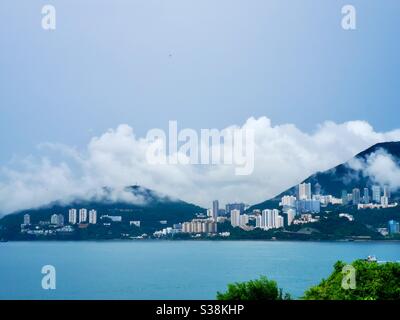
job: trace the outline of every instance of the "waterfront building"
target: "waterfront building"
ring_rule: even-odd
[[[249,220],[249,216],[246,214],[242,214],[244,215],[240,215],[239,220],[239,226],[242,227],[246,226],[248,224]]]
[[[87,219],[87,209],[83,208],[79,210],[79,221],[80,225],[82,223],[86,223]]]
[[[279,215],[279,210],[275,209],[271,210],[267,209],[262,211],[261,226],[261,228],[266,229],[270,229],[279,228],[284,226],[284,222],[283,217]]]
[[[293,222],[295,218],[296,214],[296,211],[293,209],[289,209],[289,211],[288,209],[286,213],[287,215],[287,221],[289,227]]]
[[[64,224],[64,216],[61,214],[53,214],[52,216],[51,214],[50,222],[52,225],[63,226]]]
[[[73,209],[69,209],[68,220],[69,223],[72,224],[76,224],[77,222],[77,210],[72,208]]]
[[[232,227],[239,227],[240,225],[240,211],[236,209],[232,210],[230,214],[231,216],[231,223]]]
[[[97,211],[93,209],[89,211],[89,224],[96,224],[97,222]]]
[[[255,216],[256,226],[256,228],[262,228],[262,215],[258,214]]]
[[[184,222],[182,225],[182,229],[181,229],[183,233],[217,233],[217,224],[215,221],[208,219],[195,219],[190,222]]]

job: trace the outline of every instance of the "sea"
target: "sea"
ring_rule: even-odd
[[[226,290],[228,284],[255,279],[263,275],[278,282],[278,286],[295,298],[301,297],[306,289],[317,284],[332,272],[334,263],[339,260],[349,263],[356,259],[362,259],[372,254],[382,261],[400,261],[400,242],[292,242],[270,241],[177,241],[155,240],[135,240],[130,241],[45,242],[0,242],[0,299],[140,299],[162,300],[167,299],[215,299],[217,292]]]

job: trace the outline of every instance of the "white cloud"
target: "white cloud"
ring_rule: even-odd
[[[359,171],[362,175],[371,179],[373,183],[383,186],[388,186],[392,190],[398,190],[400,187],[400,167],[397,159],[394,159],[392,155],[388,154],[385,150],[380,149],[375,152],[371,154],[365,159],[355,159],[348,164],[353,169]]]
[[[121,125],[91,140],[85,150],[79,150],[63,145],[47,143],[40,146],[43,156],[38,159],[30,157],[23,159],[19,165],[10,165],[0,169],[0,212],[5,213],[38,206],[60,199],[66,202],[76,198],[85,198],[97,196],[102,187],[108,186],[120,191],[112,195],[116,200],[130,196],[122,191],[124,186],[136,184],[191,202],[207,207],[213,199],[218,199],[223,203],[230,201],[242,201],[253,204],[271,197],[299,182],[315,172],[325,170],[346,161],[359,152],[378,142],[400,140],[400,130],[388,132],[376,132],[371,125],[363,121],[353,121],[340,124],[326,122],[318,126],[312,134],[305,133],[292,124],[273,126],[267,117],[248,119],[241,128],[255,130],[255,165],[253,174],[249,176],[236,176],[234,172],[235,166],[220,166],[150,165],[146,160],[146,152],[149,142],[134,135],[132,128],[127,125]],[[134,203],[142,199],[129,198]]]

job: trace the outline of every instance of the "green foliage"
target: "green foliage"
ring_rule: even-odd
[[[248,281],[249,282],[236,283],[228,285],[228,289],[225,293],[217,292],[217,300],[284,300],[282,299],[289,300],[290,296],[287,294],[283,297],[282,289],[279,289],[276,282],[272,280],[268,280],[266,276],[261,276],[260,279]]]
[[[362,260],[357,260],[351,264],[356,270],[356,289],[342,289],[342,283],[343,275],[342,270],[346,263],[339,261],[334,265],[334,271],[326,280],[322,280],[320,284],[307,290],[303,298],[307,300],[400,300],[400,263],[387,263],[381,264],[374,262],[369,262]]]

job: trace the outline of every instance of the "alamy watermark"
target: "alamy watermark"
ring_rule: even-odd
[[[153,129],[148,132],[146,140],[150,143],[147,149],[146,158],[148,163],[154,165],[162,164],[177,165],[226,165],[235,167],[235,175],[251,175],[254,169],[255,143],[255,135],[253,129],[231,127],[223,130],[213,129],[200,129],[200,136],[196,130],[187,128],[178,131],[178,126],[176,121],[169,121],[168,135],[163,129]]]
[[[50,265],[46,265],[42,267],[41,273],[44,275],[41,282],[42,289],[47,290],[55,290],[56,288],[56,270],[54,266]]]
[[[351,265],[346,265],[342,268],[342,272],[343,276],[341,285],[344,290],[352,290],[356,289],[356,269]]]
[[[54,6],[52,5],[44,5],[41,10],[42,17],[41,24],[42,28],[47,31],[50,30],[55,30],[56,28],[56,10]]]
[[[341,12],[343,16],[341,21],[341,25],[344,30],[356,30],[357,27],[356,22],[356,8],[352,5],[345,5],[344,7],[343,5]]]

